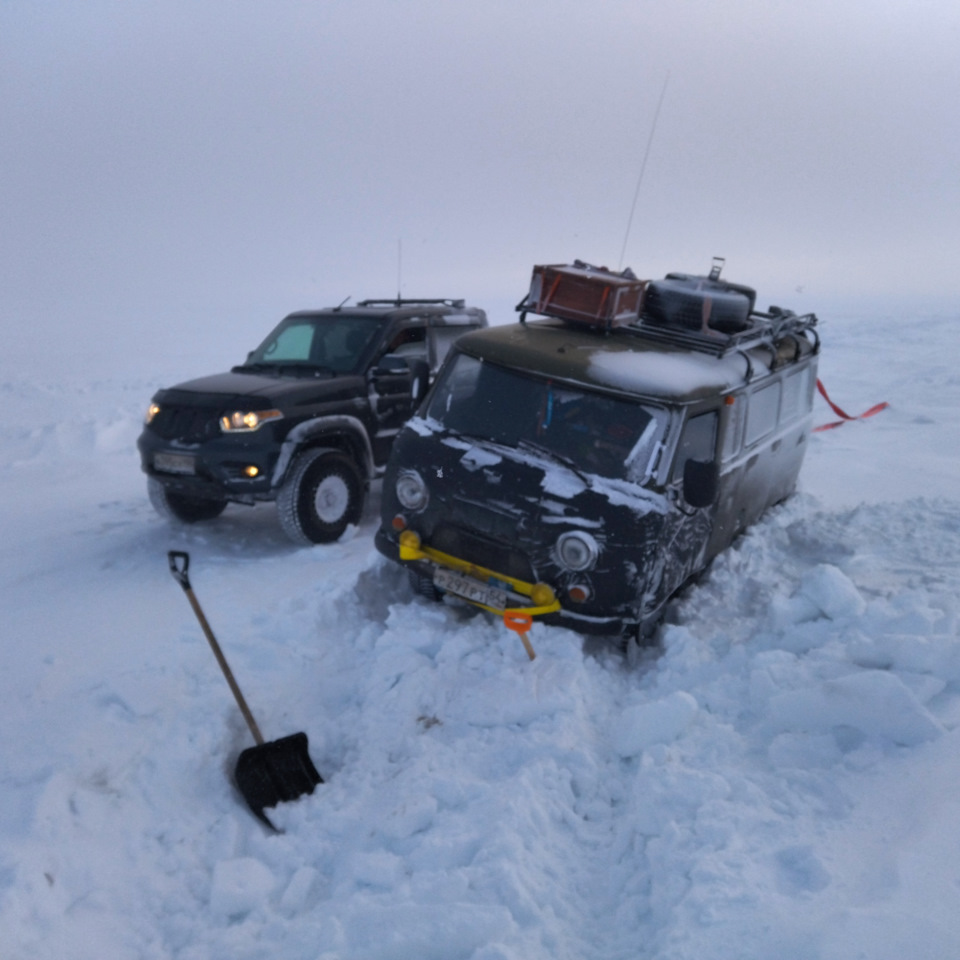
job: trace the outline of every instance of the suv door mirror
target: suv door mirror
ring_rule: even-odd
[[[405,358],[396,354],[387,354],[381,358],[373,373],[377,376],[386,375],[395,375],[407,373],[409,370],[409,364]]]
[[[688,459],[684,465],[683,476],[683,497],[689,505],[695,508],[702,508],[710,506],[715,503],[718,497],[719,479],[719,469],[715,461],[704,461]]]

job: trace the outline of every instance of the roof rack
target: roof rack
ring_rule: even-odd
[[[409,299],[398,298],[388,299],[366,299],[358,302],[358,306],[364,307],[373,306],[394,306],[398,307],[410,305],[422,305],[427,304],[448,306],[453,308],[462,309],[465,305],[465,299],[459,299],[440,298],[428,299],[419,298]]]
[[[712,330],[698,331],[675,326],[655,324],[641,320],[620,329],[652,341],[680,346],[719,357],[735,351],[742,351],[751,347],[777,341],[786,336],[804,334],[810,330],[814,337],[814,349],[819,348],[819,339],[814,330],[818,320],[814,313],[798,315],[790,311],[776,309],[768,313],[754,312],[749,315],[750,324],[746,329],[730,334]]]

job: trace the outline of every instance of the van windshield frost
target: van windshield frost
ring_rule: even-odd
[[[668,414],[659,408],[526,375],[461,353],[454,358],[436,387],[426,414],[454,433],[513,447],[540,450],[585,472],[618,479],[642,479],[649,473],[654,454],[661,442]]]

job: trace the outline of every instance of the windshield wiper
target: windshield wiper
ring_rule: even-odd
[[[521,437],[517,442],[517,448],[523,448],[542,455],[548,459],[567,467],[587,486],[590,485],[588,477],[578,465],[569,457],[534,441]]]

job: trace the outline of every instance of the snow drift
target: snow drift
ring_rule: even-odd
[[[485,613],[413,598],[402,573],[380,559],[372,547],[377,490],[358,530],[330,547],[294,549],[280,533],[271,507],[233,508],[208,526],[168,527],[148,507],[133,445],[143,408],[157,383],[138,357],[116,378],[74,383],[1,368],[4,528],[1,600],[7,624],[0,665],[6,731],[0,750],[0,927],[4,958],[379,960],[632,960],[636,958],[830,960],[955,959],[960,953],[960,501],[955,497],[960,379],[943,358],[957,355],[956,321],[925,321],[923,340],[902,341],[902,323],[872,319],[825,323],[822,377],[848,408],[888,399],[892,408],[873,420],[814,436],[798,495],[770,513],[673,604],[659,648],[632,668],[601,642],[536,624],[530,636],[539,658],[530,663],[516,637]],[[267,739],[304,729],[325,785],[271,815],[285,832],[269,834],[230,787],[229,770],[250,737],[165,559],[169,548],[190,551],[192,583]],[[866,337],[888,362],[864,364],[861,344]]]

